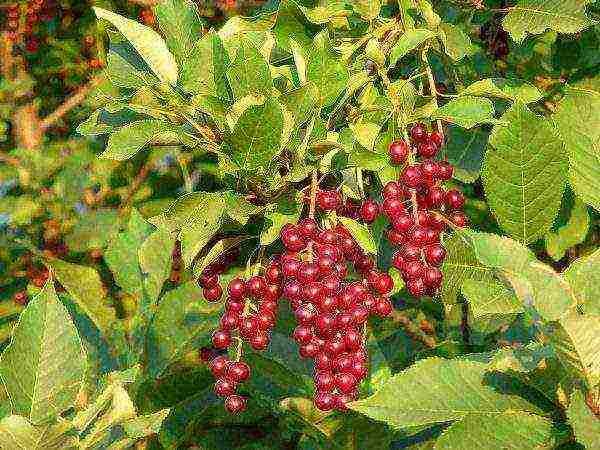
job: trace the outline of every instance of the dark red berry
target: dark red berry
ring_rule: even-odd
[[[317,408],[322,411],[330,411],[334,409],[337,404],[337,397],[328,392],[317,392],[314,398],[314,403]]]
[[[282,263],[282,270],[284,278],[294,278],[297,276],[299,268],[301,263],[299,260],[292,258],[286,258]]]
[[[226,304],[226,311],[229,312],[238,314],[242,312],[244,308],[244,304],[242,302],[236,301],[229,299]]]
[[[394,285],[393,280],[390,275],[386,273],[380,274],[372,285],[372,286],[378,293],[383,294],[389,293],[393,289]]]
[[[307,344],[312,341],[314,336],[311,327],[304,325],[300,325],[295,328],[293,334],[293,338],[297,343],[302,344]]]
[[[266,281],[270,284],[276,284],[281,282],[282,276],[282,272],[281,268],[279,264],[271,263],[267,268],[265,272],[265,277]]]
[[[296,301],[300,301],[302,297],[303,293],[302,285],[296,280],[290,280],[284,287],[283,294],[290,302]]]
[[[237,414],[246,411],[246,400],[244,397],[237,395],[231,395],[225,399],[225,406],[228,412],[232,414]]]
[[[362,380],[366,378],[368,374],[368,368],[364,361],[353,361],[353,363],[350,369],[350,374],[351,372],[358,381]]]
[[[335,385],[339,391],[346,394],[350,393],[355,390],[357,385],[357,381],[355,377],[350,373],[339,373],[335,375]]]
[[[384,198],[397,198],[401,197],[402,191],[402,189],[398,183],[391,181],[393,182],[388,182],[384,188],[382,194]]]
[[[446,161],[441,161],[437,163],[436,177],[439,179],[443,181],[447,181],[451,179],[453,175],[453,168],[451,164]]]
[[[437,146],[429,142],[424,142],[418,145],[418,154],[422,157],[427,158],[431,158],[436,155],[436,154],[438,150]]]
[[[329,190],[322,190],[317,193],[316,201],[318,205],[322,210],[327,211],[332,211],[337,209],[341,204],[341,196],[338,192]]]
[[[239,315],[236,313],[230,312],[226,312],[221,318],[220,321],[221,329],[226,330],[233,330],[238,327]]]
[[[198,285],[205,289],[209,289],[218,285],[219,283],[219,275],[208,272],[205,272],[207,273],[202,273],[198,279]]]
[[[406,261],[403,268],[403,274],[407,280],[412,280],[420,278],[422,275],[425,267],[421,260],[412,260],[410,261]]]
[[[446,254],[444,247],[438,244],[434,244],[424,249],[425,261],[426,259],[427,263],[433,266],[437,266],[441,265],[445,258]]]
[[[315,307],[311,304],[306,304],[301,307],[295,310],[294,314],[298,322],[303,325],[309,325],[314,321],[317,316],[317,311]]]
[[[430,180],[434,179],[437,175],[437,165],[438,164],[431,160],[426,159],[428,160],[424,160],[421,164],[421,170],[423,174],[423,175],[426,179]]]
[[[299,353],[302,358],[313,358],[319,353],[320,349],[320,347],[316,344],[314,340],[306,344],[301,345],[299,348]]]
[[[425,270],[423,277],[423,281],[426,286],[431,288],[436,289],[441,285],[442,279],[442,273],[439,268],[435,267],[430,267]]]
[[[220,378],[224,376],[227,368],[230,362],[229,358],[225,356],[218,356],[212,360],[209,364],[209,368],[211,372],[215,378]]]
[[[250,344],[253,349],[259,351],[265,350],[268,346],[269,342],[269,338],[267,334],[265,333],[260,332],[250,338]]]
[[[224,330],[219,330],[212,334],[212,343],[215,348],[220,349],[225,349],[231,345],[232,340],[231,336],[229,332]]]
[[[388,197],[383,201],[382,209],[385,214],[388,218],[393,219],[405,211],[405,207],[403,203],[399,198],[393,197]]]
[[[426,140],[427,138],[427,132],[423,124],[418,123],[413,126],[410,131],[411,137],[414,141],[418,142],[422,142]]]
[[[221,286],[217,284],[217,285],[208,289],[204,289],[203,292],[204,297],[207,301],[211,302],[215,302],[220,300],[222,296],[223,292]]]
[[[331,372],[327,371],[320,371],[315,374],[314,378],[315,386],[317,390],[323,392],[332,392],[335,387],[335,383],[334,376]]]
[[[414,221],[411,215],[406,212],[403,212],[395,217],[392,223],[395,230],[403,234],[408,232],[414,225]]]
[[[214,391],[217,396],[222,397],[228,397],[232,395],[236,392],[236,383],[225,378],[219,378],[214,385]]]
[[[386,231],[386,235],[389,241],[393,244],[397,246],[402,245],[405,241],[405,239],[404,234],[394,229],[390,229]]]
[[[390,315],[393,311],[393,307],[389,299],[383,297],[379,297],[375,305],[375,311],[379,317],[386,317]]]
[[[246,287],[244,281],[239,278],[235,278],[230,281],[228,288],[228,292],[231,299],[238,300],[242,299],[244,295]]]
[[[404,164],[408,157],[410,150],[408,144],[404,141],[400,140],[396,140],[391,143],[388,149],[389,156],[392,163],[397,165]]]
[[[354,351],[359,349],[362,345],[362,334],[357,331],[353,329],[348,329],[344,335],[344,341],[346,348],[350,351]]]
[[[314,263],[308,262],[303,262],[300,266],[297,277],[300,283],[309,283],[317,280],[320,272],[318,265]]]
[[[414,297],[421,297],[425,294],[426,288],[425,284],[421,278],[418,278],[410,280],[406,283],[406,287],[410,295]]]
[[[346,350],[344,341],[340,338],[332,338],[325,343],[324,350],[326,352],[332,356],[336,356],[340,354]]]
[[[401,181],[407,186],[411,188],[416,188],[423,183],[424,179],[423,174],[419,166],[416,165],[412,166],[408,166],[404,171],[401,177]]]
[[[236,383],[245,381],[249,379],[250,375],[250,368],[248,364],[244,362],[240,361],[234,361],[229,364],[226,370],[226,378],[231,381]]]
[[[316,355],[315,360],[315,369],[319,371],[325,371],[330,370],[332,363],[332,359],[328,354],[324,353],[321,352]]]
[[[309,218],[305,218],[298,223],[298,228],[301,235],[305,238],[309,238],[314,239],[317,235],[319,228],[315,220]]]
[[[265,310],[259,312],[257,316],[258,328],[263,331],[268,331],[272,329],[275,325],[275,317],[273,313]]]
[[[430,134],[429,138],[430,142],[434,144],[438,149],[442,147],[444,142],[444,138],[443,134],[438,131],[435,131]]]
[[[453,190],[448,191],[446,195],[446,203],[448,207],[452,209],[459,210],[463,208],[465,203],[465,199],[463,194],[459,191],[455,189],[451,189]]]
[[[427,205],[429,208],[436,209],[441,207],[444,203],[446,199],[446,192],[440,187],[434,186],[429,189],[426,197],[427,201]]]

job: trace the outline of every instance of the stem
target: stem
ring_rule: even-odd
[[[182,171],[182,175],[184,180],[184,184],[186,193],[190,193],[193,192],[193,184],[187,165],[187,163],[184,158],[179,155],[178,155],[177,159],[180,165]]]
[[[428,59],[427,52],[427,47],[422,52],[422,59],[425,65],[425,67],[428,78],[430,92],[433,98],[435,105],[437,109],[438,104],[437,100],[438,94],[436,87],[434,76]],[[437,123],[438,132],[443,136],[443,131],[442,124],[439,118],[436,123]]]
[[[416,190],[411,189],[411,203],[412,207],[413,219],[416,225],[419,226],[418,213],[418,204],[416,196]],[[404,138],[410,149],[408,157],[409,164],[415,164],[415,156],[409,135],[404,127],[402,131]]]
[[[236,347],[236,361],[240,361],[243,351],[243,340],[239,337]],[[251,310],[253,305],[250,299],[247,299],[244,305],[244,309],[243,309],[241,317],[246,318],[249,314]],[[261,262],[264,256],[265,247],[261,245],[258,251],[257,262]],[[257,275],[260,270],[260,265],[256,264],[253,275]]]
[[[315,216],[316,202],[316,198],[318,187],[318,173],[317,169],[312,170],[311,181],[310,203],[309,210],[309,218],[314,220]],[[314,258],[313,251],[313,243],[311,239],[308,244],[308,250],[309,260],[312,262]]]

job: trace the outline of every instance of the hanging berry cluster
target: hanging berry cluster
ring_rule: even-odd
[[[280,233],[286,252],[276,256],[265,269],[263,276],[257,275],[245,281],[237,277],[229,283],[225,311],[220,321],[220,328],[213,333],[212,342],[214,349],[225,350],[236,340],[238,344],[236,360],[231,360],[225,356],[218,356],[211,361],[210,368],[217,380],[214,387],[216,395],[225,397],[225,406],[232,414],[245,410],[245,399],[236,394],[237,385],[250,377],[250,368],[241,361],[241,341],[246,341],[254,350],[261,351],[269,347],[270,333],[275,325],[279,300],[284,297],[289,301],[298,323],[292,336],[299,345],[299,353],[302,358],[315,359],[315,405],[322,410],[344,410],[347,402],[358,398],[358,384],[368,375],[368,358],[365,346],[365,325],[370,314],[385,317],[392,313],[393,307],[388,297],[394,286],[393,280],[388,274],[374,270],[374,261],[365,254],[344,227],[339,225],[333,229],[321,229],[313,219],[307,218],[296,225],[286,224]],[[218,287],[218,277],[209,271],[199,278],[207,300],[218,301],[223,293]],[[333,207],[325,202],[322,209]],[[355,271],[350,271],[349,263]]]
[[[428,133],[423,124],[417,124],[409,131],[414,145],[407,140],[396,140],[391,143],[388,150],[391,162],[396,165],[406,165],[398,182],[389,182],[383,189],[383,203],[380,205],[372,199],[363,203],[360,212],[361,219],[369,224],[381,213],[385,214],[391,225],[387,231],[388,240],[399,249],[393,255],[392,265],[400,271],[409,293],[415,297],[434,296],[442,283],[442,273],[439,268],[445,259],[446,252],[440,241],[440,234],[446,230],[448,223],[458,227],[467,227],[468,219],[462,211],[465,201],[463,194],[455,189],[446,190],[440,185],[453,177],[453,166],[445,160],[437,161],[432,159],[437,155],[443,144],[443,135],[438,132]]]
[[[25,22],[21,25],[21,7],[18,3],[14,3],[8,6],[7,11],[7,18],[8,38],[14,41],[18,40],[19,32],[23,33],[26,51],[30,53],[36,53],[39,48],[39,39],[36,35],[36,28],[40,21],[51,21],[55,14],[54,10],[57,6],[55,1],[41,0],[31,0],[27,2],[25,17]]]

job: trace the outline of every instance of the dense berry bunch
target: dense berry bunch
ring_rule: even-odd
[[[281,238],[287,251],[269,270],[283,278],[283,294],[290,302],[298,323],[292,336],[299,345],[300,357],[314,359],[315,365],[314,383],[316,394],[313,402],[321,410],[344,410],[346,402],[357,399],[359,383],[368,375],[368,358],[364,342],[364,327],[370,314],[386,317],[392,313],[393,307],[387,295],[393,290],[393,281],[389,275],[374,270],[374,262],[360,248],[345,228],[338,226],[334,230],[320,229],[312,219],[306,219],[297,225],[288,225],[281,231]],[[350,262],[359,276],[357,281],[347,281]]]
[[[406,284],[408,292],[413,296],[435,295],[442,282],[442,273],[439,267],[443,262],[446,252],[440,241],[440,236],[450,223],[458,227],[467,227],[468,220],[462,211],[465,201],[463,194],[455,189],[446,190],[441,184],[453,178],[453,166],[446,161],[433,160],[443,144],[443,137],[439,132],[428,133],[423,125],[417,124],[411,130],[413,145],[403,140],[396,140],[389,145],[389,154],[392,164],[405,165],[398,182],[390,182],[384,187],[382,205],[371,199],[362,204],[360,214],[362,220],[368,223],[373,222],[379,214],[384,214],[390,223],[387,235],[390,242],[399,248],[393,256],[393,266],[399,270]]]

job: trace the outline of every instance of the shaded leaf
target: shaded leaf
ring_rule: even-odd
[[[555,261],[559,261],[565,254],[568,249],[584,241],[588,233],[590,225],[590,217],[586,205],[577,198],[571,210],[569,219],[567,223],[555,232],[551,230],[545,235],[546,246],[547,252]]]
[[[175,57],[180,67],[187,60],[191,50],[197,40],[201,37],[202,31],[202,25],[199,18],[198,8],[196,4],[190,0],[166,0],[156,5],[155,10],[156,16],[161,30],[166,37],[166,44]]]
[[[454,177],[463,182],[467,183],[471,183],[479,178],[484,156],[490,133],[480,128],[476,128],[468,130],[455,125],[448,125],[445,137],[446,143],[442,149],[449,161],[454,167]]]
[[[196,41],[190,51],[189,57],[185,61],[182,67],[180,77],[180,82],[184,89],[192,94],[212,96],[217,99],[226,99],[230,97],[226,72],[229,62],[229,57],[218,35],[213,32],[209,32],[203,36],[201,40]],[[217,105],[213,102],[208,105]],[[206,102],[210,102],[207,98]]]
[[[600,285],[600,250],[598,250],[588,256],[577,259],[562,274],[573,290],[574,295],[577,299],[579,304],[582,304],[585,314],[591,314],[600,315],[600,303],[597,290]]]
[[[132,157],[153,140],[166,135],[171,135],[174,131],[174,127],[169,123],[159,120],[145,120],[133,122],[124,126],[111,134],[108,141],[105,151],[99,157],[121,161]]]
[[[266,60],[256,47],[247,39],[242,39],[236,55],[235,59],[226,71],[228,80],[234,95],[234,99],[240,99],[248,95],[261,95],[266,96],[270,95],[273,88],[270,69]]]
[[[487,123],[493,123],[497,121],[493,118],[494,110],[492,102],[488,99],[476,97],[470,97],[467,96],[454,99],[436,110],[432,115],[432,119],[439,119],[469,129],[478,124]]]
[[[582,391],[576,390],[571,397],[571,402],[567,411],[567,415],[571,426],[573,427],[577,441],[585,445],[587,449],[592,449],[597,445],[600,434],[600,421],[590,410],[586,404]]]
[[[466,87],[459,95],[465,95],[491,97],[495,97],[510,100],[518,100],[526,104],[538,101],[542,98],[542,94],[537,87],[524,81],[516,79],[496,78],[489,78],[483,80],[477,81]]]
[[[320,93],[320,103],[324,106],[329,105],[335,101],[345,87],[349,77],[348,69],[340,58],[332,48],[327,32],[320,32],[314,39],[313,45],[308,54],[307,69],[307,77],[318,89]]]
[[[436,35],[433,31],[426,29],[411,29],[404,32],[392,48],[390,55],[390,65],[392,66],[405,56],[428,40]]]
[[[442,23],[439,27],[440,38],[444,46],[445,52],[455,61],[460,61],[466,56],[470,56],[474,50],[469,37],[463,30],[456,26],[448,23]]]

